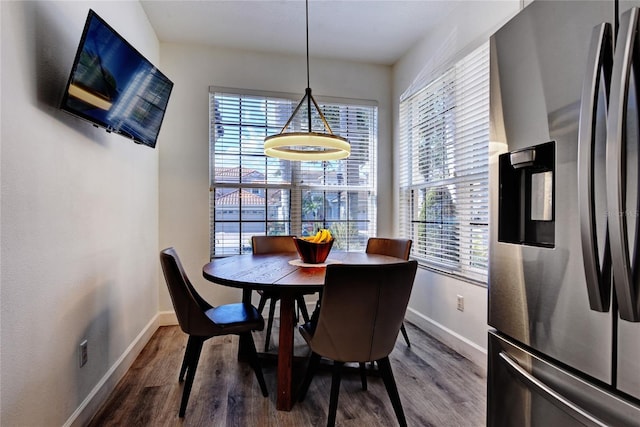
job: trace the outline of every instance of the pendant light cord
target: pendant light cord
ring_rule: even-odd
[[[306,0],[305,4],[306,6],[306,49],[307,71],[307,87],[305,93],[306,98],[307,96],[307,103],[308,125],[308,132],[312,132],[311,104],[311,100],[312,100],[310,84],[309,69],[309,23],[308,4],[309,0]]]
[[[307,85],[308,89],[310,87],[309,68],[309,26],[308,5],[308,0],[306,0],[306,49],[307,71]]]
[[[266,137],[264,141],[264,152],[266,156],[290,160],[326,161],[343,159],[349,157],[351,150],[349,142],[344,138],[333,134],[331,129],[319,106],[311,94],[310,81],[309,44],[309,0],[305,0],[306,16],[306,46],[307,86],[304,96],[294,110],[289,119],[282,128],[279,134]],[[307,102],[308,132],[296,132],[284,133],[289,126],[303,104]],[[312,132],[311,105],[312,101],[324,126],[326,133]]]

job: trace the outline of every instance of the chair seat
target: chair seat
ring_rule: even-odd
[[[234,327],[240,327],[244,330],[250,328],[253,330],[262,330],[264,327],[264,320],[255,307],[249,304],[239,303],[227,304],[210,309],[205,312],[206,316],[217,325],[229,331]]]
[[[281,299],[281,292],[277,290],[257,290],[261,297],[257,311],[261,314],[267,302],[270,301],[269,314],[267,326],[267,331],[265,339],[265,344],[264,351],[269,352],[271,332],[275,315],[275,302]],[[298,309],[302,316],[305,322],[309,321],[309,315],[306,307],[306,303],[304,299],[304,295],[313,294],[317,292],[313,291],[311,292],[302,292],[296,293],[295,298]]]
[[[241,343],[247,346],[248,353],[248,361],[254,371],[264,397],[268,397],[268,393],[253,339],[251,330],[261,330],[264,326],[264,320],[255,307],[248,303],[235,303],[214,307],[201,297],[190,282],[185,272],[174,248],[166,248],[160,252],[160,260],[164,276],[167,284],[178,322],[182,330],[189,336],[178,378],[180,382],[186,381],[183,388],[181,401],[178,417],[184,418],[203,345],[205,341],[213,337],[234,334],[239,335]]]
[[[366,362],[376,362],[382,377],[400,426],[407,426],[406,420],[389,360],[389,355],[394,347],[409,300],[417,269],[417,260],[389,264],[365,265],[332,264],[326,267],[325,281],[316,321],[306,323],[299,327],[301,335],[309,345],[311,352],[306,374],[299,391],[299,400],[303,401],[322,357],[333,360],[333,368],[327,425],[331,427],[335,424],[342,371],[345,363],[358,362],[363,390],[367,390]]]
[[[293,257],[297,257],[297,249],[293,235],[280,235],[276,236],[252,236],[252,252],[254,255],[265,254],[288,254]],[[260,297],[258,311],[260,314],[269,300],[270,302],[269,313],[264,351],[269,352],[271,332],[275,314],[275,304],[281,297],[281,293],[277,290],[257,290]],[[310,292],[300,292],[296,293],[295,297],[297,305],[305,321],[309,320],[308,314],[303,296],[309,294],[314,294],[315,290]]]
[[[412,239],[401,239],[379,238],[371,237],[367,242],[366,253],[371,253],[385,255],[403,259],[409,260],[412,243]],[[411,346],[406,329],[403,322],[400,330],[408,347]]]

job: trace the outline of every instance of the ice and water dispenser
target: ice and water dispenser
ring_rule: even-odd
[[[555,226],[554,207],[554,194],[555,142],[550,142],[514,151],[500,155],[499,160],[499,217],[498,240],[502,242],[547,247],[554,247]]]

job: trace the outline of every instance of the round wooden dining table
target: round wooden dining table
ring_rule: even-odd
[[[252,290],[261,290],[277,291],[280,295],[280,323],[278,343],[277,380],[277,397],[276,406],[278,410],[290,411],[294,403],[293,378],[293,359],[295,316],[294,302],[297,295],[313,293],[322,290],[326,269],[326,264],[333,263],[358,264],[382,264],[404,262],[405,260],[389,256],[359,252],[336,252],[329,253],[326,263],[319,266],[303,264],[295,252],[257,255],[247,254],[214,259],[203,266],[203,276],[208,280],[217,284],[243,289],[243,302],[250,303]],[[239,358],[242,358],[244,344],[241,340],[239,347]]]

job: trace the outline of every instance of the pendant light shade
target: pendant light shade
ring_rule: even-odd
[[[266,137],[264,141],[264,155],[288,160],[307,161],[338,160],[350,156],[351,148],[349,142],[344,138],[334,134],[313,96],[309,84],[309,75],[308,0],[306,0],[306,32],[307,86],[304,96],[297,106],[289,119],[278,134]],[[285,132],[301,108],[306,103],[308,126],[307,132]],[[325,132],[313,132],[312,127],[312,104],[323,123]]]
[[[264,152],[267,156],[280,158],[290,160],[308,161],[325,160],[337,160],[345,158],[350,155],[350,143],[345,139],[336,135],[314,132],[292,132],[290,133],[282,133],[265,138],[264,147]]]

